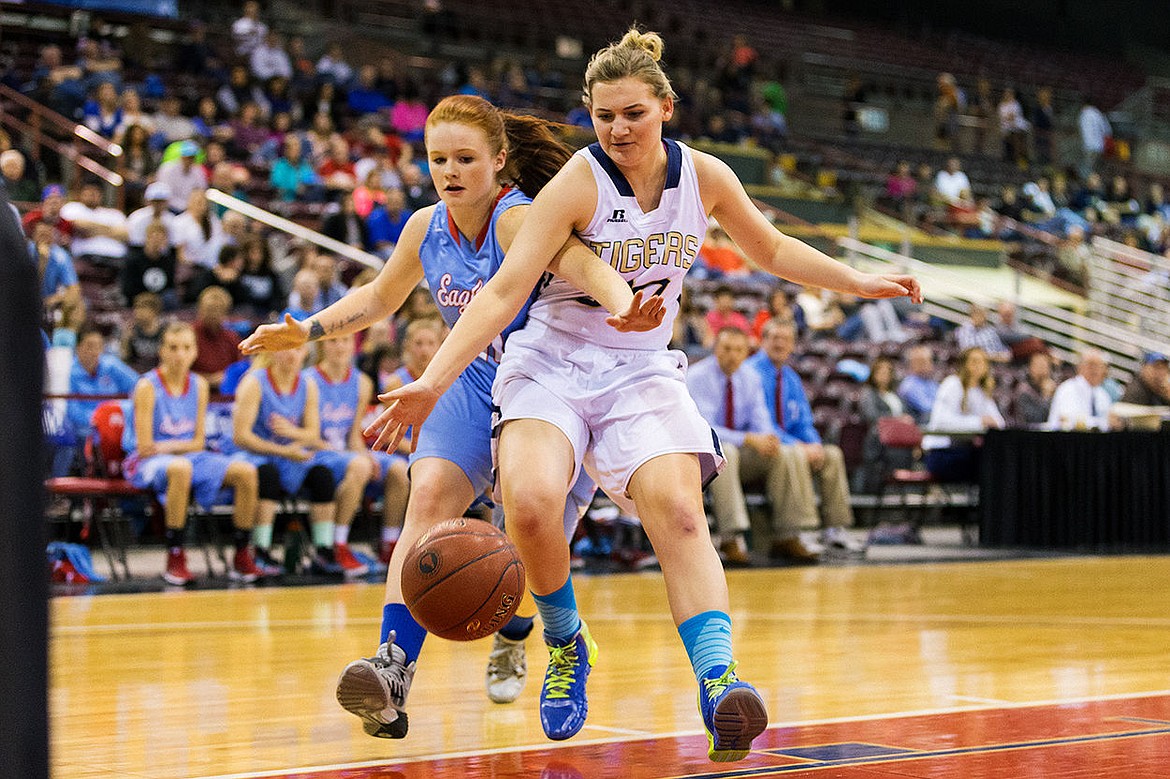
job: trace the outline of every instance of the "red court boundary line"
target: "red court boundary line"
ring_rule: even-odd
[[[701,731],[522,746],[341,764],[204,776],[200,779],[361,779],[379,777],[406,778],[457,775],[466,779],[480,777],[536,776],[572,779],[603,776],[715,778],[754,777],[857,766],[867,778],[875,776],[872,769],[884,762],[973,757],[1060,747],[1083,747],[1118,741],[1170,735],[1170,690],[1060,700],[963,707],[775,724],[765,732],[746,761],[718,770],[706,758],[706,740]],[[942,723],[965,717],[989,715],[1027,720],[1030,709],[1038,726],[1046,717],[1057,724],[1069,709],[1097,722],[1146,722],[1169,727],[1042,736],[1011,742],[973,744],[941,750],[896,745],[897,733],[877,735],[871,730],[903,727],[933,720]],[[865,744],[909,751],[883,757],[814,761],[784,755],[782,750],[844,743]],[[664,758],[649,772],[637,769],[637,763],[624,762],[619,773],[614,773],[613,760],[631,758],[641,751]],[[1154,716],[1120,716],[1147,713],[1120,711],[1128,706],[1153,711]],[[758,759],[794,761],[782,764],[760,765]],[[512,774],[504,765],[529,768]],[[583,774],[572,766],[574,759],[588,772]],[[680,759],[672,766],[667,756],[672,753]],[[852,738],[848,734],[859,729],[866,731]],[[813,734],[823,732],[829,738],[816,738]],[[1158,777],[1162,773],[1132,775]],[[840,738],[831,734],[840,729]]]

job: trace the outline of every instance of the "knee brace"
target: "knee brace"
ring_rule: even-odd
[[[275,464],[267,463],[257,467],[258,483],[258,495],[260,499],[278,501],[284,497],[284,492],[280,482],[279,472]]]
[[[315,465],[307,472],[303,485],[302,490],[307,493],[311,503],[327,503],[333,501],[335,493],[335,485],[333,476],[329,468],[323,465]]]

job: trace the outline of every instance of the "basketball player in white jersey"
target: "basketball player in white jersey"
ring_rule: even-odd
[[[462,95],[443,98],[426,119],[427,159],[441,203],[415,211],[378,278],[300,324],[287,315],[284,322],[262,326],[240,345],[245,353],[300,348],[309,340],[350,333],[384,319],[402,306],[418,282],[426,278],[437,311],[451,325],[500,265],[532,198],[572,154],[557,140],[544,120],[502,112],[480,97]],[[501,343],[468,368],[424,427],[415,428],[411,443],[410,493],[401,537],[388,568],[379,647],[374,656],[349,663],[336,686],[339,704],[361,719],[365,732],[377,738],[404,738],[409,726],[405,705],[426,633],[406,608],[400,585],[402,563],[413,543],[442,519],[460,515],[493,483],[491,391]],[[597,297],[613,312],[612,324],[622,329],[654,329],[662,320],[661,298],[633,294],[620,275],[574,238],[567,242],[554,269]],[[487,683],[492,700],[510,700],[519,694],[526,668],[518,655],[532,621],[509,637],[507,624],[498,635],[515,641],[505,654],[514,684],[495,684],[505,670],[496,660],[495,646]],[[562,533],[570,533],[592,494],[592,482],[581,481],[591,488],[562,503]],[[535,297],[535,278],[528,293]]]
[[[732,171],[722,161],[662,137],[662,128],[673,112],[675,94],[658,63],[663,45],[658,35],[630,30],[622,40],[595,54],[586,71],[584,95],[599,142],[578,152],[538,195],[500,270],[474,298],[419,381],[381,397],[392,404],[367,431],[380,430],[375,447],[393,445],[406,426],[422,424],[445,389],[512,318],[563,242],[576,232],[637,291],[664,296],[667,310],[663,324],[649,332],[621,333],[605,325],[606,311],[554,279],[531,306],[526,325],[509,338],[494,386],[494,401],[501,408],[497,465],[509,534],[519,547],[544,626],[551,659],[541,694],[541,721],[549,738],[570,738],[584,725],[587,708],[584,683],[598,651],[576,609],[569,571],[569,549],[559,525],[553,520],[584,458],[592,458],[599,487],[632,501],[661,563],[672,613],[699,683],[699,705],[713,761],[741,760],[768,722],[760,694],[735,676],[726,581],[707,529],[700,488],[723,464],[718,443],[688,394],[684,381],[685,357],[667,349],[684,277],[700,246],[709,217],[713,216],[754,263],[777,276],[868,298],[922,297],[914,278],[860,273],[777,231],[754,206]]]

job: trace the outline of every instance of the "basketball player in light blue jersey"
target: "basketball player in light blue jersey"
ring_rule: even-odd
[[[350,333],[373,324],[400,308],[417,284],[425,278],[444,321],[452,325],[497,270],[533,195],[570,155],[539,118],[509,115],[474,96],[452,96],[441,101],[427,118],[426,139],[429,168],[442,202],[415,212],[406,225],[395,250],[375,280],[301,324],[289,317],[281,324],[262,326],[240,346],[247,353],[296,347],[310,340]],[[404,605],[400,585],[402,559],[417,539],[438,522],[461,515],[492,483],[490,394],[503,337],[466,366],[425,426],[416,428],[410,468],[410,494],[402,536],[388,567],[381,645],[374,657],[349,664],[337,683],[340,704],[362,719],[365,732],[378,737],[402,738],[408,731],[405,703],[425,634]],[[612,269],[576,240],[567,243],[550,268],[596,297],[613,315],[614,327],[642,330],[660,322],[656,299],[643,303]],[[556,514],[562,518],[562,541],[568,517],[576,523],[578,508],[563,498]],[[522,324],[523,311],[517,311],[499,336]]]
[[[268,359],[256,360],[253,369],[239,382],[233,414],[233,442],[258,469],[259,505],[253,536],[258,564],[267,574],[274,575],[283,571],[271,555],[273,524],[281,499],[306,493],[310,505],[309,516],[313,544],[317,551],[314,560],[316,569],[331,572],[332,559],[323,559],[322,550],[332,550],[336,486],[330,465],[335,459],[326,452],[320,437],[319,394],[316,382],[302,376],[301,371],[307,349],[301,347],[274,352]],[[292,568],[294,561],[283,560],[284,568]]]
[[[252,582],[260,575],[249,546],[256,514],[257,474],[254,465],[205,450],[209,389],[206,381],[189,370],[196,357],[195,332],[189,323],[174,323],[167,326],[162,335],[159,367],[143,376],[136,385],[125,423],[122,444],[127,454],[124,471],[135,486],[153,491],[164,507],[167,560],[163,578],[170,584],[182,586],[194,580],[187,566],[183,544],[190,498],[206,509],[217,503],[222,489],[232,489],[235,553],[229,575],[234,580]]]
[[[314,367],[305,370],[305,374],[317,383],[319,392],[321,437],[330,452],[341,455],[331,465],[335,480],[346,487],[338,490],[333,546],[334,559],[348,577],[363,576],[369,568],[354,555],[348,544],[350,526],[366,485],[370,483],[383,485],[384,523],[400,528],[405,510],[408,492],[407,459],[404,455],[370,451],[362,436],[363,420],[374,396],[373,381],[354,366],[355,343],[352,335],[323,340],[319,351],[320,359]],[[363,489],[350,491],[346,480],[355,480]]]
[[[569,569],[569,547],[548,514],[560,505],[583,461],[589,459],[600,487],[622,504],[633,504],[661,564],[672,615],[697,682],[699,711],[708,737],[711,761],[743,760],[769,720],[761,695],[735,675],[728,590],[704,514],[701,485],[723,466],[719,445],[685,388],[686,356],[667,349],[685,274],[694,261],[712,216],[756,265],[779,276],[868,298],[921,297],[913,278],[860,273],[777,231],[754,205],[728,165],[662,136],[663,125],[673,114],[675,94],[659,64],[663,46],[658,34],[635,31],[594,55],[586,71],[584,96],[599,142],[576,153],[534,201],[501,269],[473,301],[419,380],[380,399],[390,405],[372,427],[382,430],[374,446],[393,445],[405,426],[430,424],[428,415],[461,370],[528,304],[528,322],[510,337],[495,387],[494,399],[501,409],[498,461],[504,508],[543,621],[551,656],[540,703],[541,722],[550,739],[569,738],[583,727],[588,708],[585,686],[597,649],[577,610]],[[545,273],[549,260],[573,234],[588,242],[634,289],[661,293],[667,314],[658,328],[626,334],[609,327],[596,303],[554,278],[531,303],[525,292]]]

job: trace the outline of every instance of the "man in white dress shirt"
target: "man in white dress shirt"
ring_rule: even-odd
[[[243,6],[241,18],[235,20],[231,26],[231,32],[237,54],[243,57],[249,56],[254,49],[262,43],[268,32],[268,27],[260,18],[260,4],[255,0],[247,0]]]
[[[1089,428],[1101,430],[1116,429],[1120,427],[1119,420],[1110,411],[1113,400],[1103,386],[1108,371],[1108,367],[1104,354],[1098,349],[1086,349],[1081,354],[1077,376],[1062,382],[1056,390],[1052,401],[1048,424],[1057,429],[1082,429]]]
[[[945,168],[937,172],[934,184],[935,195],[944,203],[954,203],[960,201],[964,192],[970,193],[972,189],[968,176],[961,169],[961,163],[958,157],[952,157],[947,160]]]
[[[128,236],[126,215],[117,209],[103,206],[101,184],[86,181],[80,186],[77,199],[66,203],[61,208],[61,216],[74,224],[74,233],[70,248],[75,259],[85,258],[113,265],[119,264],[126,257]]]

